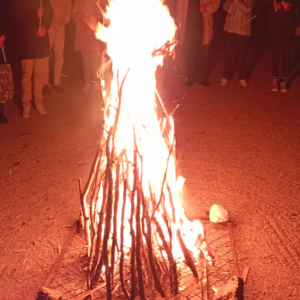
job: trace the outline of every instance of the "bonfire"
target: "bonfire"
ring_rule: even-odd
[[[156,89],[155,71],[163,61],[163,55],[172,53],[175,43],[176,26],[167,9],[159,0],[115,0],[110,2],[103,15],[110,21],[108,27],[98,24],[96,37],[107,44],[107,52],[112,60],[113,77],[110,83],[102,81],[104,105],[104,122],[102,126],[102,135],[86,187],[81,192],[82,222],[84,226],[89,263],[87,267],[87,287],[92,290],[102,281],[106,282],[107,299],[111,299],[115,289],[120,285],[125,298],[133,300],[138,294],[141,300],[146,299],[145,292],[148,288],[164,297],[178,294],[178,275],[177,264],[183,261],[197,279],[198,275],[195,265],[202,259],[210,260],[204,239],[203,229],[199,220],[190,221],[186,216],[180,195],[185,180],[176,173],[174,112],[166,112]],[[168,282],[169,288],[165,288],[164,282]]]

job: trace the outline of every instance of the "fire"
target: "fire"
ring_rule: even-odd
[[[199,235],[204,238],[202,226],[200,221],[188,221],[180,197],[180,191],[184,183],[184,179],[176,175],[174,151],[170,155],[170,150],[174,142],[174,121],[172,116],[167,116],[163,119],[158,120],[156,113],[157,109],[155,99],[156,86],[155,73],[157,66],[162,64],[162,56],[152,56],[153,51],[161,47],[168,41],[172,41],[176,30],[174,22],[165,6],[158,0],[115,0],[110,2],[105,16],[110,20],[110,24],[107,28],[99,24],[96,37],[107,43],[107,52],[113,62],[113,78],[111,86],[111,94],[104,95],[105,105],[105,135],[107,139],[109,129],[114,126],[117,113],[120,86],[125,77],[122,93],[122,100],[115,140],[115,150],[110,143],[110,149],[114,151],[117,158],[125,149],[126,157],[126,166],[133,168],[135,145],[143,159],[142,171],[140,162],[138,170],[142,180],[141,184],[145,197],[149,202],[150,213],[154,215],[162,227],[166,240],[170,242],[168,231],[162,215],[163,211],[161,207],[156,208],[150,200],[150,188],[155,197],[157,203],[163,195],[164,205],[169,217],[172,231],[172,252],[175,259],[183,258],[183,254],[176,235],[178,228],[186,246],[193,254],[194,258],[198,257],[200,250],[196,246],[196,242]],[[125,209],[125,231],[124,246],[130,248],[131,244],[130,228],[127,221],[130,217],[131,209],[129,192],[127,192],[128,200]],[[120,226],[122,208],[123,186],[120,186],[120,198],[118,210],[118,226]],[[100,188],[97,206],[99,212],[102,204],[103,188]],[[127,172],[129,179],[129,191],[134,187],[132,172]],[[169,124],[167,133],[165,124]],[[159,237],[158,243],[163,244]],[[107,163],[104,159],[103,166]],[[164,182],[165,172],[167,177]]]

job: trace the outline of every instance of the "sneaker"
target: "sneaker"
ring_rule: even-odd
[[[228,79],[223,78],[221,81],[221,86],[226,86],[228,82]]]
[[[42,93],[43,95],[47,95],[50,94],[50,86],[49,85],[45,85],[43,88]]]
[[[58,93],[63,93],[64,91],[64,90],[60,85],[58,86],[53,86],[53,90],[57,92]]]
[[[270,89],[274,92],[277,92],[278,90],[278,79],[276,78],[275,77],[272,81],[272,89]]]
[[[31,106],[24,106],[22,114],[23,119],[24,118],[29,118],[30,114],[30,112]]]
[[[93,89],[94,91],[98,91],[101,90],[100,83],[99,81],[94,81],[93,84]]]
[[[87,92],[91,87],[91,83],[89,82],[85,82],[82,90],[83,92]]]
[[[44,107],[43,104],[39,103],[41,104],[37,104],[36,106],[36,110],[39,111],[37,112],[43,115],[45,115],[47,112]]]
[[[287,86],[287,85],[286,81],[282,81],[280,84],[280,91],[283,92],[287,92],[288,91]]]
[[[3,111],[0,110],[0,124],[6,124],[8,121],[6,117],[4,115]]]
[[[243,87],[247,87],[248,85],[247,81],[244,79],[243,79],[239,81],[240,83]]]

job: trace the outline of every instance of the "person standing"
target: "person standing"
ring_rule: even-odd
[[[53,89],[59,93],[63,92],[63,88],[61,86],[61,74],[63,66],[64,60],[65,29],[66,24],[70,22],[71,17],[72,5],[72,0],[49,0],[52,6],[53,12],[53,20],[50,27],[48,32],[50,45],[50,51],[54,49],[55,60],[54,73]],[[45,80],[43,90],[43,94],[49,94],[50,90],[49,75],[49,56],[45,60],[44,78]]]
[[[223,78],[220,85],[226,86],[231,77],[232,69],[232,65],[234,56],[235,48],[237,48],[238,70],[238,77],[241,85],[244,87],[248,86],[246,78],[246,63],[247,51],[249,40],[251,36],[251,23],[252,13],[255,2],[255,0],[226,0],[223,6],[224,10],[228,12],[225,21],[224,29],[225,33],[225,53],[223,74]]]
[[[290,65],[290,53],[291,45],[296,25],[296,15],[295,10],[299,5],[299,0],[288,0],[284,1],[272,0],[265,0],[268,7],[269,15],[269,27],[271,40],[272,50],[272,86],[271,90],[275,92],[279,90],[279,85],[281,92],[288,92],[287,83],[287,79],[289,75]],[[282,74],[280,78],[279,74],[279,61],[282,60]],[[282,53],[282,56],[279,54]]]
[[[13,26],[17,27],[13,31],[18,33],[17,41],[20,46],[20,57],[22,61],[22,84],[23,94],[22,98],[23,112],[23,118],[28,118],[30,114],[32,95],[32,77],[33,81],[34,100],[37,111],[41,114],[46,114],[46,111],[43,105],[43,96],[42,92],[44,80],[44,76],[45,58],[49,56],[50,52],[48,30],[53,18],[53,11],[49,0],[14,0],[13,16]]]
[[[10,6],[8,0],[0,0],[0,124],[6,124],[8,121],[4,114],[4,105],[7,101],[12,99],[14,94],[14,90],[12,73],[10,64],[11,60],[11,28],[9,20],[9,15],[11,12]]]
[[[178,0],[177,9],[177,14],[176,23],[179,29],[179,44],[185,44],[185,56],[187,75],[186,86],[190,86],[194,84],[198,81],[198,84],[205,86],[209,86],[208,77],[209,46],[213,37],[213,20],[212,16],[217,10],[221,0]]]
[[[82,59],[84,80],[84,85],[82,91],[87,92],[92,86],[94,90],[100,90],[100,81],[98,77],[98,73],[100,66],[101,56],[104,49],[104,45],[102,41],[96,39],[95,34],[96,25],[98,21],[102,23],[103,21],[103,17],[99,7],[96,1],[92,0],[75,0],[74,6],[72,12],[72,17],[76,25],[75,50],[80,51]]]

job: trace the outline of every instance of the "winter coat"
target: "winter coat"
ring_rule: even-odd
[[[73,5],[71,0],[50,0],[51,6],[52,4],[53,14],[54,12],[53,20],[51,24],[51,29],[55,29],[59,27],[60,26],[64,26],[70,22],[71,18],[71,13]]]
[[[224,31],[240,35],[251,36],[251,21],[248,21],[252,18],[252,13],[255,2],[255,0],[227,0],[223,6],[224,10],[228,12],[225,20]]]
[[[220,0],[202,0],[202,5],[206,6],[206,12],[203,13],[204,32],[203,33],[203,44],[206,45],[210,44],[213,37],[213,21],[212,14],[216,12],[220,4]],[[176,24],[178,28],[179,32],[179,44],[183,44],[185,42],[186,28],[186,22],[187,14],[188,10],[189,0],[178,0],[177,7],[177,11]],[[199,4],[200,6],[200,1]]]
[[[13,5],[12,22],[14,41],[14,46],[15,50],[18,50],[18,55],[20,59],[35,59],[44,58],[48,57],[50,53],[50,49],[48,31],[53,18],[53,11],[49,0],[42,0],[42,7],[44,7],[44,11],[43,16],[41,19],[41,26],[46,28],[46,35],[43,37],[38,37],[37,35],[39,28],[40,19],[38,17],[37,10],[40,6],[40,0],[12,0]]]
[[[103,18],[100,12],[95,0],[75,0],[74,6],[72,12],[72,16],[73,20],[76,24],[75,46],[75,50],[86,51],[95,51],[103,49],[103,43],[95,38],[95,33],[86,23],[82,22],[81,18],[83,17],[94,16],[97,20],[101,21]]]
[[[11,62],[12,42],[11,28],[9,16],[11,12],[11,9],[9,4],[9,0],[0,0],[0,36],[4,35],[5,37],[4,44],[5,48],[4,51],[4,55],[3,56],[3,51],[1,48],[0,51],[0,64],[7,64]],[[6,61],[4,60],[4,56],[5,54]]]

